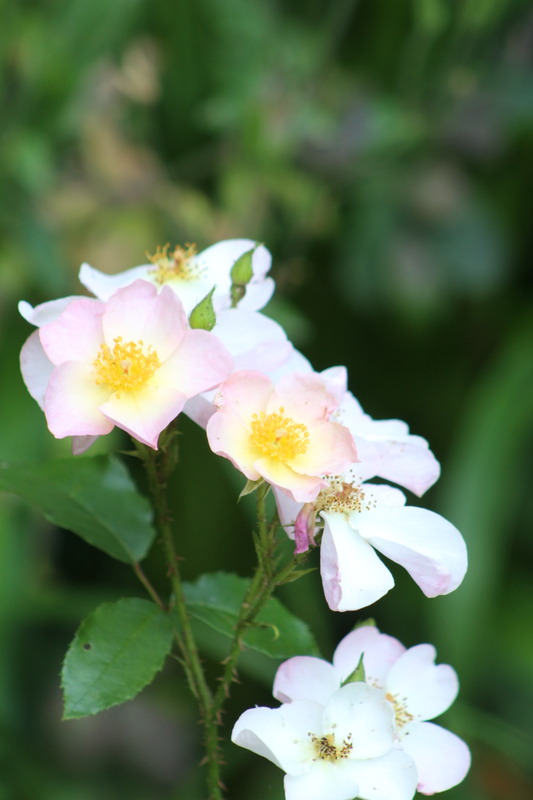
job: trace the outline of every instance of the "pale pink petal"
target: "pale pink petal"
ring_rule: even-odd
[[[449,593],[459,586],[467,570],[467,555],[465,542],[457,529],[449,522],[439,515],[429,510],[416,507],[391,508],[381,507],[353,515],[350,520],[353,527],[378,550],[392,560],[402,565],[420,587],[426,596],[431,597]]]
[[[320,376],[325,383],[328,391],[330,393],[334,396],[338,404],[341,404],[346,394],[348,378],[347,370],[345,366],[334,366],[320,372]]]
[[[319,658],[308,656],[296,656],[282,663],[278,669],[274,680],[273,691],[274,697],[282,702],[288,702],[303,699],[312,700],[323,705],[327,704],[332,695],[340,688],[340,677],[333,665]]]
[[[68,436],[90,436],[105,435],[113,429],[113,423],[102,414],[99,407],[109,395],[109,388],[96,384],[94,370],[91,366],[81,362],[71,361],[56,367],[49,380],[44,402],[44,409],[49,429],[56,438],[62,438]]]
[[[106,274],[92,267],[88,263],[83,263],[80,268],[79,277],[80,282],[99,299],[106,302],[116,291],[129,285],[138,279],[149,280],[149,273],[153,269],[152,265],[144,265],[125,270],[117,274]]]
[[[428,795],[447,790],[455,786],[464,779],[469,770],[471,762],[471,755],[468,747],[462,739],[445,729],[432,723],[425,722],[411,727],[408,735],[402,737],[401,744],[403,749],[415,762],[418,774],[418,791],[423,794]]]
[[[70,296],[46,302],[38,305],[34,307],[26,301],[20,301],[18,305],[18,310],[22,317],[32,324],[38,327],[53,321],[61,314],[72,301],[82,299],[78,296]]]
[[[26,341],[21,350],[20,357],[20,366],[23,379],[26,386],[30,394],[37,402],[42,410],[44,407],[44,400],[46,389],[53,371],[55,367],[44,352],[40,339],[38,331],[34,331]]]
[[[223,410],[230,406],[233,414],[238,415],[241,419],[241,424],[247,427],[249,435],[252,416],[265,410],[273,390],[273,384],[267,376],[257,371],[250,371],[244,370],[233,373],[220,387],[215,399],[216,405]]]
[[[310,363],[300,352],[293,348],[289,354],[287,360],[277,368],[275,370],[269,371],[269,376],[275,384],[285,375],[292,373],[312,373],[313,369]]]
[[[180,300],[170,288],[164,286],[160,294],[153,285],[145,281],[139,280],[116,292],[107,302],[102,321],[104,336],[107,345],[112,348],[116,338],[121,337],[124,343],[142,341],[146,348],[153,347],[161,362],[165,361],[178,347],[188,327],[187,319]]]
[[[96,441],[100,437],[96,436],[72,436],[72,455],[80,455],[87,451]]]
[[[233,359],[224,346],[214,335],[204,330],[187,330],[177,350],[159,369],[157,375],[159,383],[164,383],[180,389],[186,397],[191,397],[219,385],[230,374],[233,364]]]
[[[71,302],[57,319],[42,326],[39,331],[40,339],[44,350],[49,359],[56,365],[69,361],[84,361],[92,364],[98,353],[103,338],[101,317],[105,307],[100,301],[88,298],[80,298]]]
[[[294,526],[296,519],[302,508],[302,504],[295,501],[285,493],[277,489],[277,487],[273,487],[273,492],[275,499],[281,525],[285,528],[290,538],[294,538]]]
[[[284,329],[277,323],[259,312],[247,311],[237,308],[222,311],[217,315],[216,324],[213,332],[223,343],[235,358],[237,369],[259,370],[263,373],[268,373],[277,368],[289,358],[292,352],[292,345],[288,341]]]
[[[320,730],[323,708],[318,704],[307,701],[297,701],[276,709],[262,708],[249,709],[242,714],[234,726],[231,737],[234,743],[268,759],[289,774],[298,775],[308,772],[312,745],[310,741],[309,732]]]
[[[308,447],[305,452],[287,461],[291,468],[300,473],[309,475],[336,474],[343,472],[347,466],[357,460],[357,453],[350,431],[343,426],[332,422],[320,421],[313,424],[309,431]]]
[[[285,800],[353,800],[359,793],[359,787],[353,776],[354,768],[354,762],[347,759],[333,763],[318,759],[312,765],[310,771],[300,776],[286,775],[284,779]]]
[[[304,475],[298,473],[293,470],[287,465],[278,460],[271,457],[262,457],[254,461],[253,465],[258,474],[268,482],[278,487],[283,491],[288,492],[290,497],[299,502],[311,502],[315,500],[320,490],[324,485],[324,481],[320,477]]]
[[[411,757],[402,751],[394,749],[378,758],[354,762],[355,769],[354,774],[359,784],[359,792],[358,797],[362,800],[410,800],[414,797],[417,785],[417,772],[416,767]]]
[[[431,719],[443,713],[453,702],[458,692],[459,687],[457,675],[454,669],[446,664],[435,665],[436,650],[431,644],[420,644],[405,651],[390,668],[386,682],[386,690],[395,697],[401,698],[402,702],[409,713],[418,719],[425,720]]]
[[[338,611],[355,610],[368,606],[387,593],[394,583],[391,573],[379,559],[372,547],[351,528],[345,515],[335,512],[322,512],[325,522],[325,526],[321,544],[321,563],[320,568],[325,596],[330,609]]]
[[[214,404],[214,399],[217,389],[209,392],[198,395],[187,400],[183,410],[183,413],[199,426],[205,430],[209,419],[216,413],[217,408]]]
[[[351,743],[350,759],[368,759],[383,755],[392,748],[394,740],[394,714],[390,703],[386,700],[383,692],[362,682],[353,682],[344,686],[332,695],[324,709],[323,722],[323,733],[334,733],[337,744],[347,741]]]
[[[327,420],[332,412],[337,406],[337,402],[334,396],[327,391],[324,381],[315,373],[291,373],[283,376],[277,384],[268,405],[268,413],[276,412],[283,406],[285,415],[292,418],[301,423],[310,425],[322,420]]]
[[[114,393],[100,407],[100,411],[122,429],[131,434],[134,438],[151,447],[156,449],[159,435],[181,411],[185,403],[186,397],[179,389],[158,385],[157,378],[142,389],[133,392],[123,391],[118,396]]]
[[[251,443],[249,426],[245,426],[241,417],[229,411],[215,413],[209,420],[206,427],[206,432],[209,445],[213,452],[230,460],[236,468],[240,470],[249,480],[258,480],[261,476],[254,465],[259,455],[257,447]]]
[[[353,395],[347,391],[338,412],[339,421],[348,426],[355,438],[361,462],[358,466],[360,480],[367,480],[377,476],[397,483],[419,495],[423,494],[440,476],[440,466],[429,449],[427,441],[421,437],[409,434],[409,429],[405,422],[398,420],[375,420],[365,413]]]
[[[342,680],[346,679],[358,665],[361,655],[365,655],[363,660],[366,681],[372,685],[384,687],[388,671],[394,662],[405,652],[405,648],[397,639],[382,633],[373,625],[363,625],[350,633],[341,640],[334,653],[333,663]]]

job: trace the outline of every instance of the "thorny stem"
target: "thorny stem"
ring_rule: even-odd
[[[208,800],[223,800],[223,787],[220,776],[221,761],[218,734],[222,719],[223,706],[229,695],[231,683],[236,679],[236,666],[243,647],[243,637],[276,588],[287,580],[296,577],[299,564],[293,560],[280,568],[275,556],[278,522],[277,517],[269,523],[266,502],[269,487],[266,483],[258,487],[256,496],[257,508],[257,528],[254,537],[258,563],[242,604],[235,627],[233,640],[228,654],[223,663],[224,668],[216,691],[211,690],[207,681],[189,619],[172,531],[172,521],[167,498],[167,483],[176,461],[175,448],[163,447],[157,452],[137,443],[137,450],[144,463],[154,506],[157,526],[165,551],[173,594],[173,603],[179,624],[174,633],[189,686],[199,705],[206,752]],[[134,571],[154,601],[165,610],[165,606],[138,564],[134,564]]]
[[[173,594],[174,607],[179,621],[179,631],[175,631],[175,638],[181,653],[182,661],[190,689],[198,702],[204,730],[204,738],[208,775],[209,800],[223,800],[220,776],[220,762],[218,750],[218,732],[213,710],[212,693],[207,682],[188,615],[179,568],[179,559],[175,548],[172,530],[172,520],[168,505],[166,488],[170,470],[168,468],[172,461],[163,450],[158,454],[145,447],[137,447],[145,465],[156,516],[157,527],[164,546]]]

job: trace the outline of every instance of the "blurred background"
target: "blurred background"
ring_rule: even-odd
[[[15,311],[21,297],[34,303],[82,291],[76,276],[82,260],[111,273],[142,263],[157,244],[195,242],[200,250],[223,238],[246,237],[262,241],[273,252],[277,295],[267,309],[318,369],[346,363],[352,390],[374,418],[401,418],[428,440],[443,466],[443,476],[423,502],[455,522],[468,542],[471,566],[462,587],[449,597],[428,601],[397,567],[397,588],[370,610],[381,628],[410,646],[428,640],[458,670],[463,688],[455,709],[441,720],[469,742],[475,760],[466,783],[443,796],[453,800],[529,800],[533,795],[533,725],[532,462],[533,325],[531,195],[533,179],[533,9],[529,0],[175,0],[23,0],[3,4],[0,40],[0,460],[39,460],[68,452],[68,443],[53,440],[19,376],[18,352],[30,329]],[[103,600],[141,594],[127,568],[50,525],[11,496],[0,496],[0,800],[204,800],[198,724],[178,667],[171,664],[137,700],[88,720],[62,723],[59,675],[62,657],[81,618]],[[251,506],[233,502],[242,482],[227,465],[209,457],[203,433],[184,420],[181,461],[173,488],[186,578],[220,568],[248,575],[252,564]],[[282,600],[310,623],[328,659],[336,643],[365,614],[334,615],[327,610],[316,573],[287,588]],[[282,772],[258,757],[227,746],[227,780],[230,800],[282,800]],[[226,717],[228,726],[249,705],[274,705],[270,689],[276,663],[248,656]],[[221,657],[220,643],[200,631],[210,656]],[[162,571],[156,550],[147,569],[157,583]],[[97,444],[100,449],[121,447],[125,441],[117,435]]]

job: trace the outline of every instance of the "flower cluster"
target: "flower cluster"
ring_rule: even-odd
[[[182,411],[204,429],[212,451],[229,460],[254,486],[264,484],[272,488],[281,525],[295,543],[295,555],[320,546],[320,570],[325,598],[332,611],[351,611],[371,605],[394,586],[394,578],[377,553],[403,566],[427,597],[447,594],[459,586],[467,569],[466,547],[460,532],[440,515],[419,506],[408,506],[401,488],[420,496],[439,478],[440,466],[425,441],[399,420],[372,420],[349,391],[346,368],[334,367],[318,373],[288,339],[283,328],[260,311],[273,294],[269,251],[248,239],[222,241],[199,254],[194,246],[158,248],[148,263],[110,277],[83,263],[79,280],[95,297],[67,297],[34,307],[20,302],[20,313],[37,328],[21,349],[21,370],[29,392],[43,409],[49,429],[56,438],[72,437],[73,453],[81,453],[116,426],[155,450],[161,434]],[[428,721],[449,707],[457,691],[457,678],[450,666],[434,666],[435,650],[428,644],[406,650],[398,641],[367,626],[348,635],[338,646],[331,664],[309,656],[290,659],[277,670],[273,695],[283,703],[278,709],[255,708],[245,712],[234,727],[233,741],[270,759],[284,770],[287,800],[352,800],[410,800],[416,790],[429,794],[447,789],[462,780],[469,766],[469,751],[459,738]]]
[[[470,765],[470,753],[464,742],[452,733],[428,721],[444,712],[454,700],[458,690],[457,675],[449,665],[435,665],[435,650],[431,645],[423,644],[407,649],[397,640],[379,632],[374,626],[363,626],[350,633],[338,645],[331,663],[312,657],[293,657],[278,667],[272,694],[283,703],[278,709],[256,708],[245,711],[234,726],[232,738],[235,743],[267,758],[285,771],[285,791],[287,800],[341,800],[386,798],[390,800],[411,800],[416,790],[427,795],[449,789],[464,779]]]

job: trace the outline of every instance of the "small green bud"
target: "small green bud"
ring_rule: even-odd
[[[351,674],[343,681],[342,686],[346,685],[353,682],[366,682],[366,676],[363,662],[364,652],[360,658],[358,664]]]
[[[253,254],[259,245],[257,242],[254,247],[240,256],[233,265],[230,271],[230,276],[232,283],[230,292],[233,309],[235,308],[246,293],[246,287],[252,278],[253,274],[252,262]]]
[[[192,310],[189,317],[189,323],[192,329],[203,329],[208,331],[212,330],[216,323],[216,316],[213,305],[212,297],[216,287],[214,285],[211,290]]]
[[[376,627],[376,623],[374,619],[375,618],[367,618],[367,619],[359,621],[355,624],[352,630],[356,630],[362,627],[370,626],[371,627]]]

